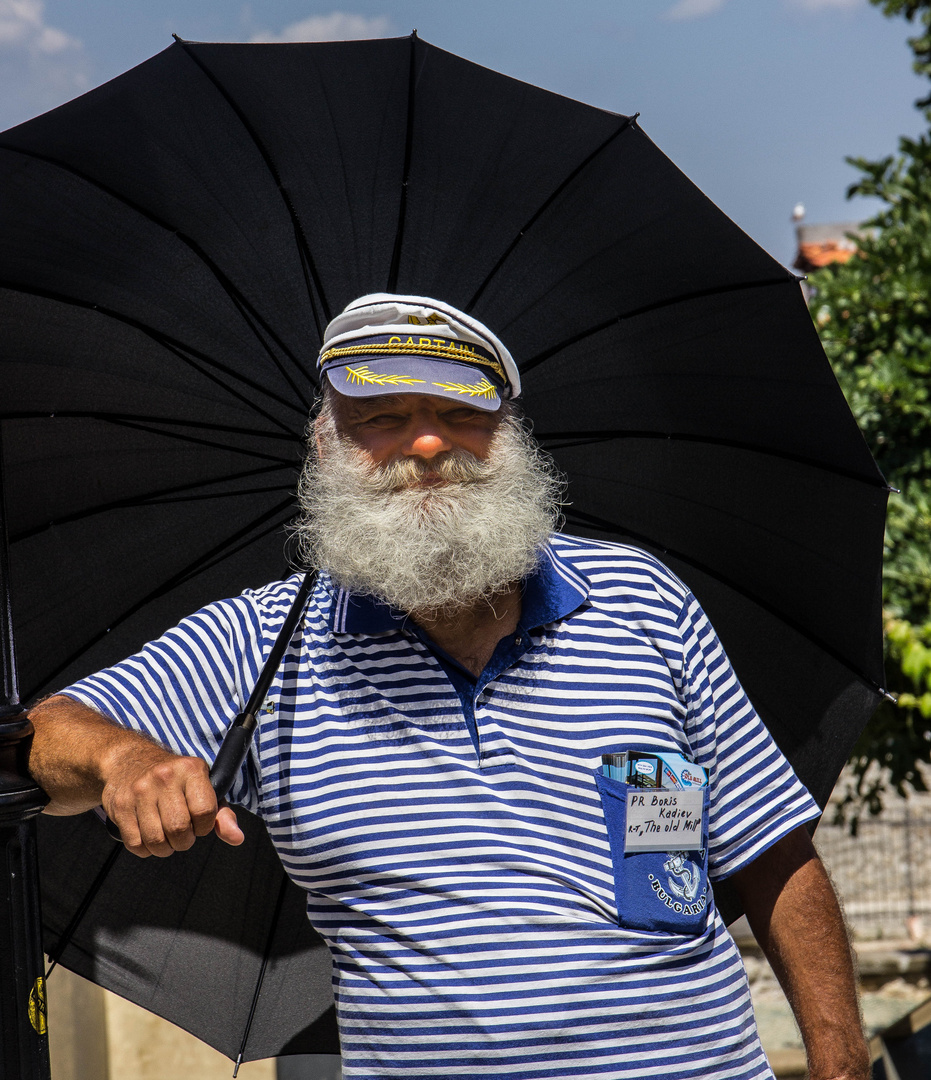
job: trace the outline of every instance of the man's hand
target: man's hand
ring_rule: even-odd
[[[42,703],[29,713],[35,728],[28,771],[52,799],[45,812],[55,815],[77,814],[100,804],[119,829],[125,846],[138,857],[165,856],[191,847],[196,837],[214,830],[225,843],[238,846],[244,838],[231,807],[218,807],[207,764],[198,758],[177,756],[138,733],[118,727],[94,711],[65,696],[56,696]]]
[[[218,808],[206,763],[198,758],[176,756],[154,744],[143,742],[140,746],[121,747],[108,753],[107,780],[101,794],[101,805],[118,828],[126,848],[139,857],[157,856],[162,857],[191,848],[197,836],[203,836],[214,830],[221,839],[232,845],[241,844],[244,838],[231,807]]]
[[[863,1035],[857,997],[855,971],[847,933],[833,887],[804,827],[800,827],[779,841],[733,878],[752,930],[782,986],[791,1005],[805,1043],[811,1080],[869,1080],[871,1069],[869,1048]]]

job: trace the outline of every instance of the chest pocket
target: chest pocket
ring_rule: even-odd
[[[611,850],[615,895],[619,925],[629,929],[699,935],[705,927],[711,898],[707,872],[709,788],[703,788],[701,836],[689,850],[649,851],[626,851],[628,798],[632,794],[642,794],[644,790],[604,776],[600,770],[594,775],[600,796]]]

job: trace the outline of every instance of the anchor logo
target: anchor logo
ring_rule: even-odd
[[[697,896],[700,885],[700,870],[698,866],[686,858],[686,852],[670,852],[663,866],[667,874],[672,876],[667,877],[667,882],[670,893],[679,898],[689,902],[693,901]],[[682,884],[675,882],[672,877],[678,878]]]

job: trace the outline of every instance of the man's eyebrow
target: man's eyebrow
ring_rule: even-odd
[[[399,394],[379,395],[370,398],[354,399],[344,405],[343,410],[348,416],[353,417],[367,414],[385,409],[390,409],[398,407],[404,396]]]

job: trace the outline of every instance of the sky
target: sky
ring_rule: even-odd
[[[887,19],[866,0],[327,0],[254,0],[0,0],[0,130],[24,121],[120,74],[171,44],[171,34],[197,41],[308,40],[406,35],[415,28],[423,39],[475,62],[613,112],[640,113],[641,128],[723,210],[778,260],[789,265],[796,254],[792,208],[802,202],[807,224],[864,220],[878,207],[871,199],[846,200],[845,191],[858,175],[844,157],[880,158],[896,151],[899,137],[917,135],[926,125],[912,103],[927,90],[927,81],[912,74],[907,38],[916,30],[902,18]]]

